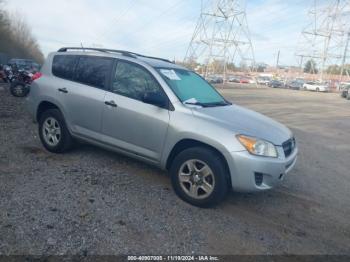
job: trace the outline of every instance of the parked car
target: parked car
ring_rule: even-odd
[[[238,76],[233,76],[229,77],[228,81],[231,82],[236,83],[240,83],[240,77]]]
[[[241,77],[240,79],[240,83],[243,84],[249,84],[250,83],[250,79],[247,77]]]
[[[223,79],[222,77],[214,76],[210,76],[212,77],[208,77],[207,79],[209,83],[214,84],[221,84],[223,83]]]
[[[344,86],[341,91],[341,97],[346,98],[348,100],[350,100],[350,95],[349,88],[350,90],[350,85],[346,85],[348,86]]]
[[[18,70],[24,70],[28,71],[32,73],[39,71],[40,67],[40,65],[33,60],[29,59],[22,59],[14,58],[16,59],[11,59],[8,63],[9,66],[14,67]]]
[[[252,192],[268,190],[280,184],[287,173],[291,171],[296,162],[298,149],[292,132],[285,126],[265,116],[229,102],[198,74],[164,59],[149,57],[125,51],[104,49],[86,48],[81,52],[81,48],[63,48],[49,55],[41,70],[42,75],[34,81],[27,100],[29,110],[33,118],[39,125],[38,131],[41,142],[48,151],[55,153],[64,153],[71,148],[75,140],[82,140],[126,155],[149,163],[169,171],[174,190],[179,197],[190,204],[202,207],[212,206],[222,201],[231,189],[242,192]]]
[[[272,80],[268,77],[257,77],[257,78],[256,82],[261,85],[268,85],[268,83]]]
[[[269,82],[268,85],[269,87],[276,88],[280,88],[284,86],[283,82],[282,82],[278,80],[273,80]]]
[[[252,84],[257,84],[256,79],[252,77],[249,78],[249,83]]]
[[[305,81],[297,80],[292,80],[294,81],[287,82],[286,87],[290,89],[299,90],[303,88],[304,82]]]
[[[328,92],[329,90],[329,89],[328,85],[324,83],[312,82],[308,82],[304,84],[303,83],[303,88],[304,90],[320,92]]]

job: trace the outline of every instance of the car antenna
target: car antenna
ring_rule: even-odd
[[[81,41],[81,46],[84,52],[85,52],[85,47],[84,49],[83,45]]]

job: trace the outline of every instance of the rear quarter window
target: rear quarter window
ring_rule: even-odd
[[[57,77],[69,80],[74,80],[74,72],[78,57],[79,56],[69,55],[57,55],[53,58],[52,71],[53,75]]]

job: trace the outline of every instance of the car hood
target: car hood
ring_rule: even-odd
[[[197,108],[193,110],[194,115],[201,118],[216,122],[220,125],[231,130],[235,134],[242,134],[255,137],[269,141],[276,145],[281,145],[293,136],[291,131],[287,127],[272,119],[254,111],[235,105],[231,105],[229,106],[201,108]]]

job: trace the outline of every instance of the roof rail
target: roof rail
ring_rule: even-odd
[[[174,63],[169,60],[161,58],[156,57],[148,56],[143,55],[132,52],[121,50],[108,49],[100,48],[92,48],[86,47],[88,48],[82,47],[63,47],[59,49],[58,52],[66,52],[69,50],[80,50],[84,51],[86,50],[91,51],[95,51],[107,53],[118,53],[123,55],[129,57],[135,58],[140,57],[152,59],[159,60],[170,63]]]
[[[95,51],[107,53],[118,53],[128,57],[137,58],[135,53],[134,55],[134,53],[122,50],[105,49],[103,48],[94,48],[76,47],[63,47],[58,50],[58,52],[66,52],[69,50],[80,50],[84,51],[86,50],[91,51]]]
[[[174,63],[173,62],[167,59],[150,56],[147,56],[134,53],[131,54],[138,56],[139,57],[140,57],[152,59],[159,60],[170,63]]]

